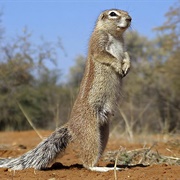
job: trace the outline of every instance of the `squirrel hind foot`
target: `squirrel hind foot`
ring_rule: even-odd
[[[106,172],[114,170],[121,170],[121,168],[116,168],[118,167],[114,168],[116,167],[89,167],[88,169],[92,171],[101,172]]]

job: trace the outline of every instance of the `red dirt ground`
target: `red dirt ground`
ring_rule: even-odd
[[[20,171],[11,171],[6,168],[0,168],[0,180],[19,180],[23,179],[27,180],[31,179],[46,180],[104,180],[114,180],[115,178],[114,171],[107,172],[103,173],[99,172],[93,172],[89,171],[82,167],[81,162],[79,159],[75,149],[74,149],[70,145],[62,158],[57,158],[56,162],[50,170],[43,171],[39,171],[32,169],[28,169]],[[180,142],[178,136],[169,137],[157,135],[151,136],[147,135],[147,137],[140,136],[135,138],[134,142],[129,142],[123,138],[111,137],[107,146],[106,150],[117,150],[121,147],[131,150],[144,147],[146,143],[146,147],[151,146],[153,142],[157,142],[156,148],[160,154],[168,156],[173,156],[180,157]],[[159,164],[145,167],[137,166],[139,165],[129,168],[125,168],[120,171],[116,171],[117,179],[122,180],[180,180],[180,166],[174,165]],[[22,154],[31,149],[38,144],[41,140],[34,131],[25,131],[23,132],[0,132],[0,157],[16,157]],[[113,162],[106,162],[101,159],[98,165],[100,166],[113,165]],[[43,136],[47,136],[51,133],[48,131],[39,131]]]

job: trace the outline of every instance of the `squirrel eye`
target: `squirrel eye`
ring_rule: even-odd
[[[114,12],[112,12],[108,15],[112,16],[116,16],[118,15]]]

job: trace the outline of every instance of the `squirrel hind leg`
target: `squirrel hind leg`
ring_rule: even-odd
[[[108,140],[109,132],[109,124],[108,122],[101,125],[100,125],[99,129],[99,133],[97,137],[91,138],[92,139],[87,142],[89,143],[84,143],[84,147],[83,145],[80,152],[81,156],[81,158],[83,162],[83,166],[87,169],[94,171],[97,169],[99,169],[99,171],[105,172],[108,170],[103,170],[103,168],[96,167],[96,165],[98,161],[102,155],[106,146]],[[95,134],[95,132],[91,132],[94,134]],[[88,138],[87,135],[86,138]]]
[[[92,171],[101,172],[106,172],[114,170],[114,171],[119,170],[121,170],[121,168],[116,168],[118,167],[114,168],[116,167],[98,167],[94,166],[96,167],[89,167],[88,169]]]

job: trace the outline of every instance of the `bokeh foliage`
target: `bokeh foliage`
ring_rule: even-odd
[[[39,45],[31,43],[31,38],[32,34],[25,28],[22,35],[15,37],[10,43],[6,40],[4,30],[1,22],[0,27],[0,87],[0,130],[23,130],[31,128],[17,104],[21,104],[37,128],[49,128],[53,129],[67,121],[75,98],[76,97],[85,66],[85,57],[80,55],[76,57],[74,66],[70,68],[69,74],[66,83],[62,83],[60,80],[62,74],[60,70],[55,68],[49,69],[46,65],[47,61],[56,64],[58,58],[57,51],[60,51],[55,44],[49,42],[43,41]],[[132,132],[142,133],[143,132],[179,132],[180,128],[180,66],[179,62],[180,52],[180,1],[178,0],[175,6],[171,7],[165,16],[166,20],[161,26],[153,28],[157,35],[154,39],[149,39],[134,31],[127,32],[126,37],[127,50],[130,54],[132,61],[132,67],[130,72],[124,79],[124,84],[120,107],[120,112],[117,113],[112,124],[112,129],[124,130],[128,126]]]

